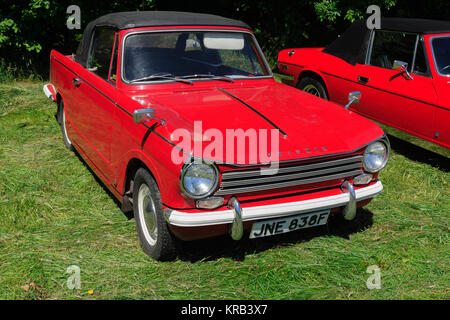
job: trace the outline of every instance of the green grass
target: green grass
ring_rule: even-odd
[[[56,106],[44,97],[41,82],[0,82],[0,299],[279,299],[450,299],[449,247],[450,174],[429,158],[419,160],[397,141],[388,164],[379,176],[385,187],[384,192],[359,213],[356,221],[346,223],[333,218],[329,226],[255,241],[245,240],[236,243],[226,237],[184,244],[180,256],[176,261],[163,263],[151,260],[140,250],[133,220],[127,220],[115,202],[78,157],[64,148],[59,128],[54,117]],[[81,290],[71,290],[66,287],[67,268],[74,264],[81,268]],[[381,268],[381,289],[368,290],[366,286],[367,268],[372,264]]]

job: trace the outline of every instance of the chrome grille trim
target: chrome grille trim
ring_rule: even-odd
[[[295,179],[301,179],[314,176],[330,174],[336,173],[336,168],[327,168],[329,169],[324,169],[304,172],[292,174],[282,175],[278,174],[271,176],[266,176],[263,178],[257,178],[242,180],[239,179],[231,181],[224,181],[221,183],[221,187],[226,187],[237,186],[245,184],[253,184],[270,183],[280,181],[290,180]],[[343,171],[347,171],[353,169],[360,169],[360,164],[356,163],[348,165],[339,167],[339,169]]]
[[[316,162],[308,164],[300,164],[280,167],[277,174],[280,174],[297,171],[304,171],[313,169],[320,168],[335,166],[352,163],[359,163],[362,167],[362,163],[363,155],[357,156],[332,160]],[[271,170],[267,168],[263,168],[261,169],[257,169],[241,171],[224,172],[222,175],[222,180],[236,179],[238,178],[240,179],[254,176],[255,177],[261,176],[261,172],[265,171],[270,172]]]
[[[244,193],[274,189],[320,182],[349,177],[357,175],[362,173],[362,162],[363,156],[354,156],[350,157],[305,164],[304,165],[298,164],[280,167],[276,174],[272,175],[262,175],[261,171],[269,171],[272,169],[259,169],[224,172],[222,178],[219,188],[214,195],[224,195]]]

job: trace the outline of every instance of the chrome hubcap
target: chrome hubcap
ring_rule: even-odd
[[[306,85],[303,89],[303,91],[304,91],[315,96],[316,96],[320,97],[320,93],[318,89],[318,88],[311,84]]]
[[[141,221],[143,225],[143,232],[145,237],[150,244],[153,245],[156,243],[157,237],[157,225],[156,210],[155,205],[151,197],[150,189],[146,184],[142,184],[139,189],[138,198],[138,208]]]

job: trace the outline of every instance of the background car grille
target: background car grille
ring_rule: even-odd
[[[362,173],[362,162],[363,156],[353,156],[351,157],[329,160],[325,160],[303,164],[298,163],[280,167],[277,173],[272,175],[263,175],[262,170],[270,171],[267,169],[258,169],[229,171],[222,174],[222,180],[215,195],[223,195],[244,193],[295,186],[326,181],[354,176]]]

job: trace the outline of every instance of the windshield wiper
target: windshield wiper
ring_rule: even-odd
[[[139,82],[157,79],[164,79],[171,80],[188,84],[193,85],[193,83],[192,81],[183,79],[175,76],[169,73],[159,73],[137,79],[135,79],[128,82],[132,83]]]
[[[188,78],[213,78],[219,80],[226,81],[234,83],[234,81],[233,79],[226,76],[221,76],[209,74],[195,74],[191,75],[183,76],[181,78],[185,79]]]

